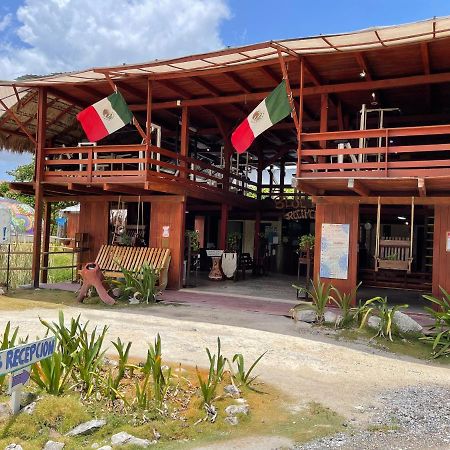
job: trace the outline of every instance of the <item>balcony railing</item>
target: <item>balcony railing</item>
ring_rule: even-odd
[[[432,177],[450,174],[450,125],[434,125],[429,126],[394,128],[302,134],[302,142],[319,142],[324,148],[302,150],[302,163],[300,167],[300,178],[314,178],[335,177],[339,178],[370,177],[376,178],[381,177]],[[411,145],[392,145],[390,141],[394,138],[405,137],[422,137],[441,135],[440,141],[447,141],[446,143]],[[335,148],[328,147],[332,142]]]
[[[256,197],[257,191],[257,183],[240,174],[231,172],[227,174],[225,169],[206,162],[155,146],[134,145],[92,146],[53,148],[45,148],[45,168],[44,181],[50,183],[73,183],[91,185],[106,183],[132,184],[150,182],[164,183],[178,181],[182,184],[191,187],[200,185],[204,189],[216,192],[231,192],[250,197]]]

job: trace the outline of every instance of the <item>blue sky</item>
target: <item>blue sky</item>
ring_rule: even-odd
[[[298,37],[351,31],[374,26],[400,24],[439,16],[450,15],[450,2],[446,0],[379,0],[373,1],[353,0],[158,0],[66,0],[0,0],[0,79],[13,79],[25,73],[44,74],[52,72],[74,70],[97,66],[146,61],[156,58],[165,58],[274,39]],[[7,178],[6,171],[28,161],[30,157],[7,154],[0,151],[0,181]]]

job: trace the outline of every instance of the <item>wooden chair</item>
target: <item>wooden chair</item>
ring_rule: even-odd
[[[95,261],[100,267],[104,275],[111,278],[122,278],[123,275],[119,264],[126,269],[137,273],[145,262],[155,269],[159,271],[158,288],[162,291],[166,288],[168,280],[168,271],[171,258],[169,249],[158,248],[138,247],[102,245]]]

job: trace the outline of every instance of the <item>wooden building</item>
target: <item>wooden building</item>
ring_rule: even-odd
[[[450,18],[440,18],[400,26],[369,29],[352,33],[268,42],[164,61],[92,69],[18,82],[1,83],[0,143],[6,148],[34,151],[37,159],[34,183],[13,183],[13,189],[36,196],[36,232],[39,237],[44,216],[43,246],[48,245],[46,235],[51,201],[69,200],[81,202],[79,230],[90,234],[90,259],[94,258],[100,246],[108,241],[111,208],[134,203],[136,213],[145,219],[148,246],[169,246],[172,253],[169,287],[177,288],[181,285],[186,222],[201,230],[212,216],[216,220],[218,248],[225,248],[228,222],[234,219],[254,221],[254,257],[258,254],[260,221],[280,219],[274,201],[308,194],[316,204],[316,276],[325,262],[325,225],[345,224],[348,242],[343,274],[323,278],[348,291],[362,278],[368,283],[391,285],[410,283],[437,292],[439,285],[450,290],[449,254],[450,210],[450,58]],[[298,122],[289,117],[258,138],[246,154],[237,157],[229,141],[233,130],[284,78],[289,81]],[[75,116],[81,110],[112,93],[116,88],[123,94],[137,121],[95,144],[87,143]],[[41,239],[35,239],[33,280],[38,284],[40,269]],[[279,184],[275,183],[269,169],[275,164],[280,170]],[[285,182],[287,168],[296,169],[292,183]]]

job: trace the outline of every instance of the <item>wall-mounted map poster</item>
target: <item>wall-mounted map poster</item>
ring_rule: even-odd
[[[349,240],[349,234],[350,224],[322,224],[321,246],[320,267],[320,277],[334,279],[348,279]]]

